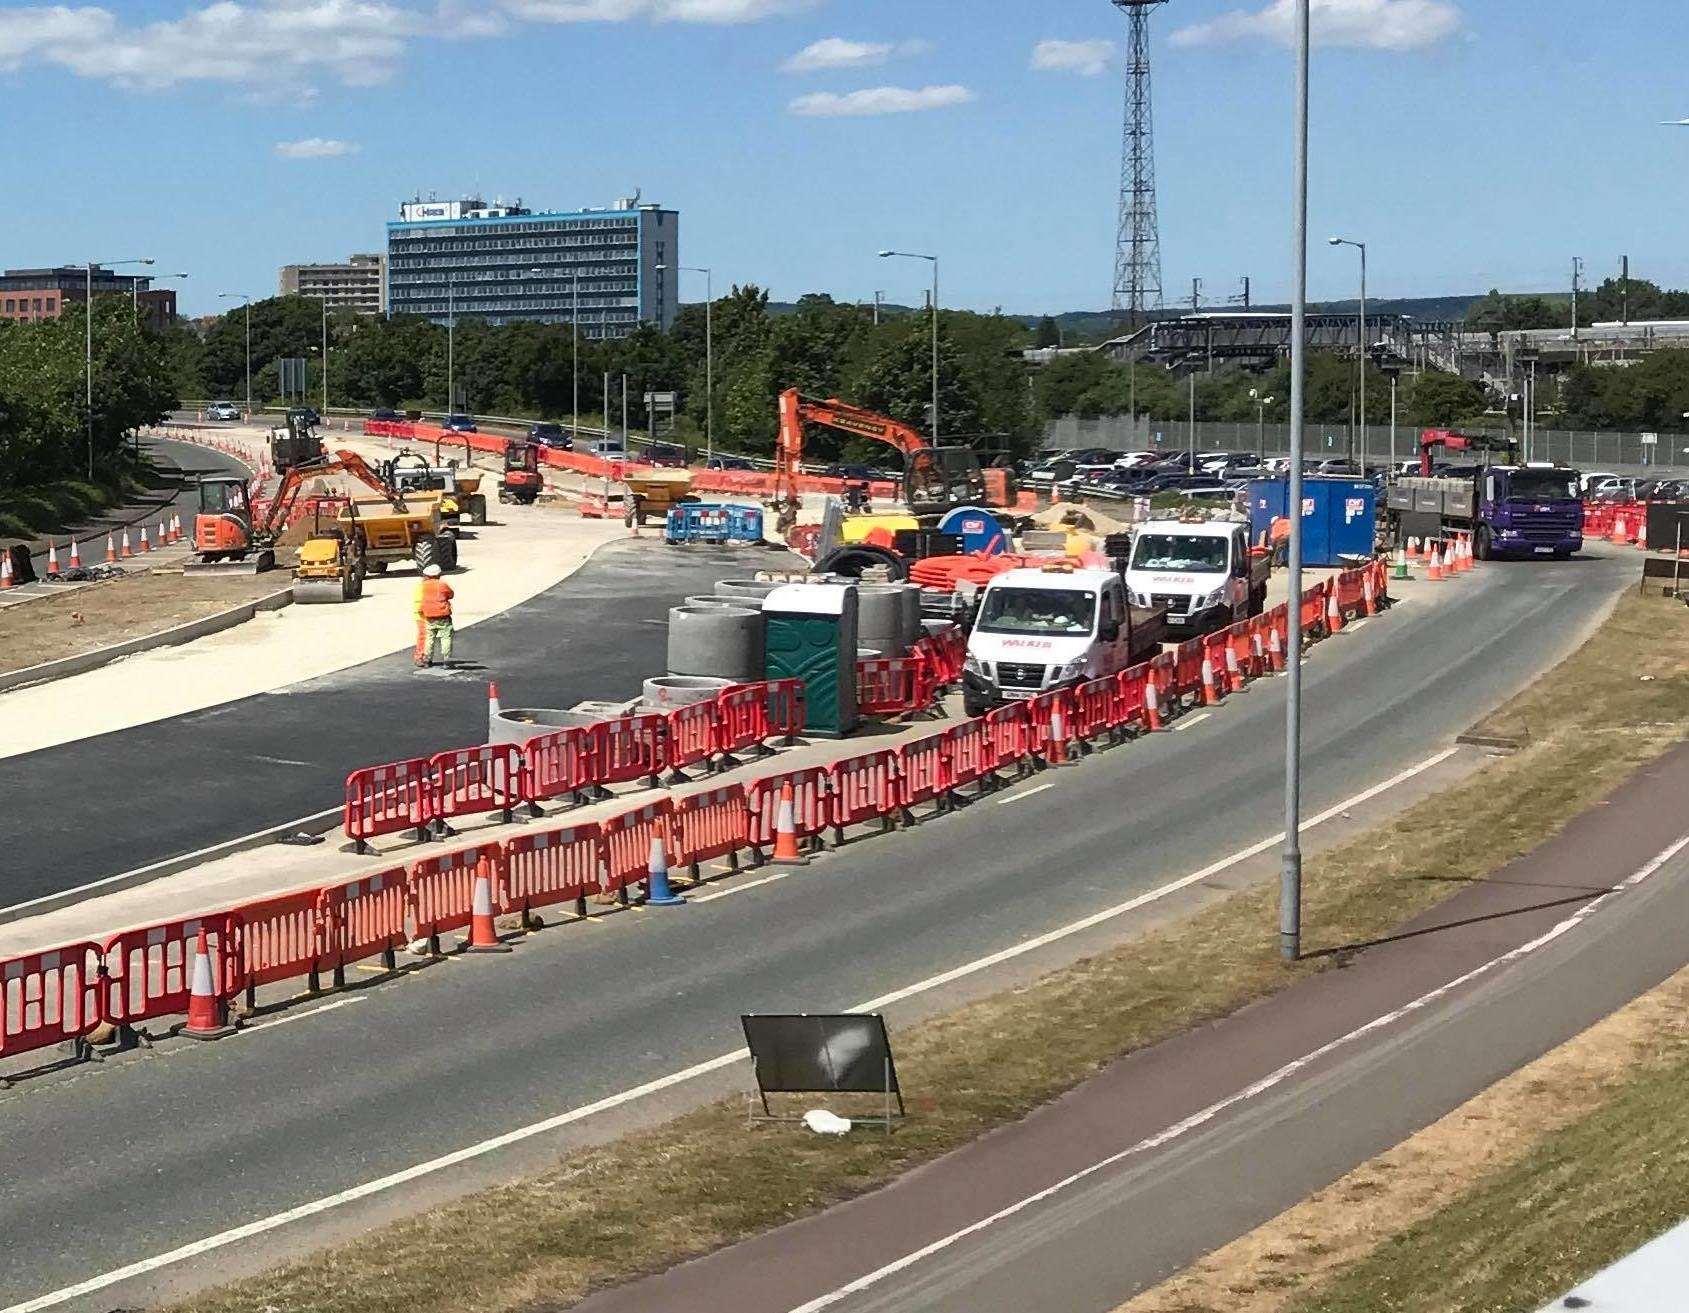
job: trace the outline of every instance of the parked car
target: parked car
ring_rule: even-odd
[[[709,457],[706,463],[706,468],[713,470],[732,471],[755,471],[755,465],[746,457],[715,455]]]
[[[376,408],[370,412],[368,418],[378,421],[396,422],[401,420],[402,416],[396,411],[390,408]]]
[[[471,416],[460,414],[451,414],[446,417],[441,427],[446,431],[461,433],[478,433],[478,428]]]
[[[627,449],[620,439],[601,439],[589,444],[588,451],[591,455],[613,459],[626,459],[628,455]]]
[[[572,450],[573,443],[571,438],[560,423],[552,422],[536,422],[529,426],[527,437],[529,442],[552,449],[565,451]]]
[[[286,414],[290,421],[296,420],[310,427],[321,426],[321,417],[319,413],[313,406],[292,407]]]
[[[206,408],[205,413],[207,419],[217,421],[240,421],[242,413],[239,407],[231,401],[217,401],[212,403]]]
[[[1114,463],[1116,467],[1123,469],[1138,469],[1152,464],[1161,458],[1161,453],[1149,450],[1138,450],[1119,454]]]
[[[644,458],[655,466],[677,468],[684,468],[687,463],[686,453],[683,447],[670,444],[658,443],[651,445],[642,453]]]

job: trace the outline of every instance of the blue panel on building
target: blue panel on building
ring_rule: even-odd
[[[1376,527],[1376,489],[1369,481],[1306,476],[1303,481],[1302,527],[1304,564],[1319,566],[1343,565],[1344,558],[1370,556],[1374,550]],[[1258,543],[1270,530],[1273,519],[1284,515],[1288,497],[1288,480],[1254,480],[1249,487],[1249,509],[1252,539]]]

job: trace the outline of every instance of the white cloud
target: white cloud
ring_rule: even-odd
[[[285,159],[296,160],[335,158],[356,154],[359,149],[357,145],[343,140],[312,137],[289,142],[277,142],[274,147],[275,154]]]
[[[105,40],[116,21],[108,11],[95,7],[53,7],[0,9],[0,69],[11,71],[45,48],[93,43]]]
[[[837,69],[862,68],[883,65],[893,58],[918,55],[930,49],[930,43],[924,40],[912,39],[897,43],[856,41],[839,37],[827,37],[810,44],[783,62],[780,67],[787,73],[799,73]]]
[[[1072,41],[1057,39],[1047,39],[1037,42],[1032,54],[1031,67],[1036,70],[1073,72],[1086,77],[1098,76],[1107,69],[1115,51],[1115,43],[1106,39]]]
[[[798,12],[813,7],[817,0],[501,0],[502,7],[513,16],[526,21],[550,23],[660,21],[712,24],[738,24]]]
[[[790,102],[788,108],[794,115],[815,117],[842,117],[871,116],[931,110],[964,104],[976,99],[972,91],[961,85],[943,85],[913,89],[887,86],[860,90],[844,94],[821,92],[798,97]]]
[[[1407,51],[1428,48],[1457,34],[1464,26],[1464,16],[1453,0],[1311,0],[1310,37],[1313,45],[1392,51]],[[1264,41],[1288,47],[1295,42],[1295,0],[1274,0],[1256,11],[1234,10],[1219,17],[1175,30],[1169,39],[1172,45],[1189,47],[1234,42]]]

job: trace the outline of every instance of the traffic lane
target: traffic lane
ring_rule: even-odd
[[[85,1240],[114,1265],[337,1190],[733,1049],[739,1042],[733,1019],[743,1010],[838,1009],[1035,935],[1269,836],[1276,827],[1282,681],[1259,684],[1194,732],[1161,735],[1046,778],[1055,788],[982,804],[899,836],[835,853],[805,872],[743,895],[666,913],[654,909],[540,935],[498,962],[454,962],[369,995],[370,1002],[254,1037],[237,1053],[110,1065],[98,1079],[39,1084],[6,1102],[19,1144],[43,1149],[9,1177],[30,1187],[0,1195],[0,1224],[29,1236],[32,1219],[51,1215],[61,1231],[19,1250],[4,1289],[38,1290],[87,1273]],[[1310,710],[1307,800],[1310,812],[1352,794],[1370,766],[1407,746],[1384,730],[1407,703],[1417,731],[1441,742],[1469,716],[1454,693],[1476,684],[1495,656],[1472,634],[1429,689],[1414,682],[1424,657],[1440,660],[1438,616],[1466,616],[1520,639],[1576,622],[1575,598],[1589,611],[1607,594],[1564,590],[1552,607],[1492,584],[1452,600],[1448,613],[1409,609],[1319,648],[1306,667]],[[48,1170],[54,1142],[84,1146],[112,1188],[86,1198]],[[226,1187],[244,1201],[233,1213],[203,1203],[226,1192],[186,1188],[209,1164],[233,1161]],[[171,1135],[150,1136],[139,1153],[123,1127],[189,1121],[190,1145]],[[273,1092],[311,1072],[310,1101],[276,1108]],[[1369,640],[1400,620],[1404,647]],[[1120,847],[1123,799],[1132,846]]]
[[[202,711],[0,760],[0,791],[19,797],[85,799],[95,787],[95,802],[8,810],[0,819],[0,843],[14,860],[0,866],[0,907],[57,892],[337,806],[346,773],[362,767],[486,741],[486,680],[498,681],[504,706],[569,706],[581,700],[637,697],[643,677],[664,670],[666,610],[690,593],[713,590],[714,580],[792,558],[728,548],[671,549],[643,539],[604,549],[574,575],[529,601],[459,634],[456,657],[466,668],[455,673],[414,671],[408,651]],[[474,588],[473,559],[453,583],[464,593]],[[409,629],[394,635],[395,647],[410,643]]]
[[[1309,1196],[1667,979],[1689,960],[1679,928],[1689,911],[1689,857],[1679,854],[1651,879],[1613,900],[1563,937],[1339,1051],[1165,1148],[1137,1155],[963,1240],[868,1291],[832,1304],[840,1313],[1015,1313],[1059,1296],[1062,1308],[1103,1313]],[[1392,960],[1437,955],[1455,959],[1460,941],[1488,942],[1496,956],[1545,932],[1576,909],[1563,904],[1378,950],[1375,978],[1413,966]],[[1648,859],[1628,851],[1624,867],[1607,863],[1605,845],[1589,846],[1582,872],[1595,868],[1616,883]],[[1352,969],[1314,984],[1333,1009],[1344,1005],[1361,972]],[[1424,974],[1429,989],[1490,958],[1468,952],[1467,959]],[[1667,804],[1655,818],[1679,829],[1683,819]],[[1271,1006],[1252,1017],[1258,1032],[1274,1024]],[[1606,843],[1623,847],[1626,836],[1607,823]],[[1569,892],[1580,892],[1578,872],[1565,872]],[[1014,1192],[1024,1198],[1038,1183],[1023,1180]],[[1447,918],[1457,920],[1462,898],[1448,905]]]

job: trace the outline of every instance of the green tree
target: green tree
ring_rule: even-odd
[[[1056,347],[1061,345],[1062,339],[1061,331],[1056,322],[1051,316],[1045,315],[1040,320],[1035,332],[1033,345],[1038,348]]]

